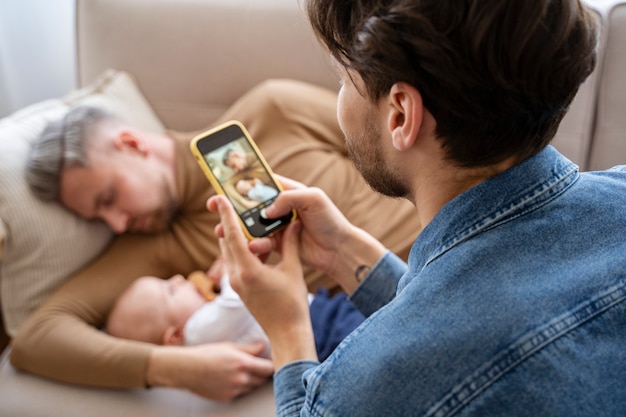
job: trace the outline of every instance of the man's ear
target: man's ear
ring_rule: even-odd
[[[162,345],[182,345],[184,340],[183,333],[183,329],[179,327],[173,326],[169,326],[164,333],[162,341]]]
[[[144,156],[148,155],[149,150],[147,145],[143,139],[134,131],[124,129],[126,130],[120,130],[117,135],[114,142],[117,149],[126,149],[135,151],[139,153]]]
[[[391,87],[388,99],[388,128],[391,134],[393,145],[397,150],[402,151],[411,148],[417,139],[423,120],[423,104],[420,92],[413,86],[405,82],[398,82]]]

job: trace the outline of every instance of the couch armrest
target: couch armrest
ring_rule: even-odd
[[[626,141],[624,137],[626,130],[626,79],[623,74],[626,67],[626,1],[615,1],[608,10],[605,17],[606,21],[606,29],[605,33],[606,43],[603,58],[602,72],[597,101],[597,112],[594,129],[594,134],[590,152],[588,170],[603,170],[618,164],[626,164]]]
[[[298,1],[270,0],[77,0],[77,59],[79,86],[88,83],[104,69],[111,68],[127,71],[134,75],[140,88],[166,126],[172,129],[188,131],[205,127],[220,114],[236,99],[253,86],[268,78],[293,78],[336,89],[337,83],[326,54],[314,38],[310,26]]]

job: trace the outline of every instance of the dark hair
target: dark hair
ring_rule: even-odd
[[[462,1],[440,0],[307,0],[307,11],[315,33],[339,64],[358,73],[364,81],[366,97],[373,101],[385,96],[396,82],[408,82],[420,91],[424,105],[433,115],[437,123],[436,134],[441,140],[448,158],[465,167],[488,166],[512,156],[524,158],[537,153],[550,142],[580,85],[592,71],[596,61],[597,23],[590,11],[577,0],[470,0]]]

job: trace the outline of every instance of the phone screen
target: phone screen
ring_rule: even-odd
[[[293,213],[283,217],[269,220],[265,215],[265,208],[275,200],[281,190],[279,185],[274,180],[270,169],[245,129],[239,122],[230,122],[195,138],[192,142],[192,150],[216,190],[228,197],[238,214],[248,237],[252,238],[265,236],[281,228],[290,222],[295,217]]]

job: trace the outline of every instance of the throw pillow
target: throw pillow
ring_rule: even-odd
[[[86,103],[104,107],[142,129],[163,133],[164,127],[130,76],[125,72],[107,70],[90,85],[72,92],[63,98],[43,101],[20,110],[0,121],[0,303],[7,333],[12,337],[22,322],[69,276],[90,261],[104,249],[112,237],[112,232],[102,223],[85,221],[66,210],[58,204],[40,201],[33,196],[24,179],[24,169],[30,143],[41,133],[48,121],[62,116],[72,105]]]

